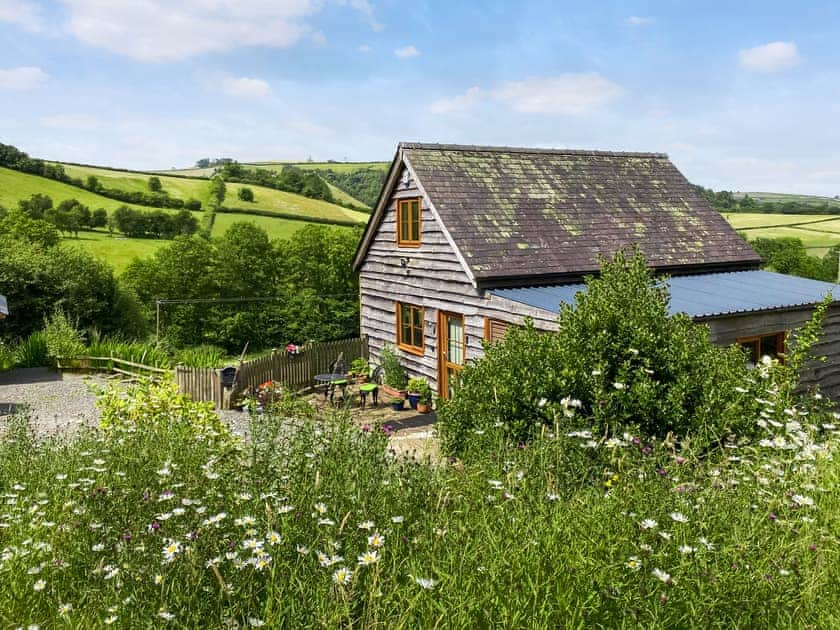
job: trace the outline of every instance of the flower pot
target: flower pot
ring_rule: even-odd
[[[404,403],[405,403],[404,399],[400,399],[399,403],[398,401],[392,401],[390,404],[393,410],[396,411],[400,411],[404,409]]]
[[[421,395],[418,393],[408,392],[407,397],[411,409],[417,409],[419,400]]]
[[[418,413],[425,414],[431,412],[432,406],[431,408],[431,404],[425,403],[420,402],[418,401],[416,409]]]
[[[399,390],[391,387],[383,383],[380,387],[382,391],[386,396],[396,398],[406,398],[406,390]]]

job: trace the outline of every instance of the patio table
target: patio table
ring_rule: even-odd
[[[347,386],[346,374],[337,373],[323,373],[314,376],[314,380],[319,384],[324,385],[324,394],[325,400],[329,397],[330,402],[333,402],[335,387],[338,386],[342,388],[342,394],[343,396]]]

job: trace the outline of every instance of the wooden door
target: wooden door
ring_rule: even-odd
[[[438,320],[438,395],[446,399],[450,398],[457,384],[457,380],[465,362],[466,346],[466,338],[464,328],[464,319],[463,315],[440,311]]]

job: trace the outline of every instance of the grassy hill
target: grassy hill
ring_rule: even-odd
[[[810,205],[817,205],[828,204],[837,207],[840,214],[840,199],[829,197],[820,196],[765,192],[738,192],[732,194],[737,198],[743,198],[747,195],[759,203],[786,203],[790,202],[794,203]]]
[[[361,223],[367,222],[368,215],[341,207],[335,204],[261,186],[228,183],[224,206],[246,210],[255,209],[329,220],[350,221]],[[81,166],[64,164],[65,172],[70,176],[85,179],[90,176],[96,176],[106,188],[117,188],[122,190],[148,192],[147,181],[151,174],[142,172],[113,170],[90,166]],[[209,187],[207,179],[158,175],[164,190],[172,197],[186,200],[192,198],[199,199],[206,208],[209,198]],[[238,189],[246,186],[254,191],[255,200],[251,203],[243,201],[237,198]]]
[[[287,238],[310,223],[286,218],[246,214],[250,210],[276,212],[310,218],[345,221],[350,220],[363,224],[369,215],[322,201],[258,186],[250,186],[255,194],[255,203],[244,203],[235,196],[240,184],[229,184],[225,206],[243,209],[244,213],[217,213],[212,235],[219,235],[235,222],[251,222],[265,229],[270,238]],[[19,200],[28,198],[37,193],[48,195],[56,205],[67,199],[75,199],[92,209],[103,208],[110,213],[120,206],[126,205],[139,210],[161,210],[165,212],[177,212],[163,208],[151,208],[108,198],[74,186],[38,176],[0,167],[0,206],[15,207]],[[149,256],[169,241],[164,240],[127,238],[104,230],[80,232],[78,238],[63,238],[64,246],[84,249],[105,260],[119,273],[136,257]],[[66,172],[72,176],[85,178],[93,174],[107,187],[131,191],[146,191],[149,174],[85,166],[65,165]],[[165,190],[173,197],[185,199],[193,197],[206,203],[209,191],[207,180],[159,176]],[[194,212],[199,221],[204,212]]]

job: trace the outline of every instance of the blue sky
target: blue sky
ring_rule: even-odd
[[[138,168],[185,167],[202,157],[230,156],[240,160],[305,159],[389,160],[399,140],[666,152],[691,181],[716,188],[840,195],[840,4],[833,2],[712,1],[566,2],[398,2],[394,0],[61,0],[0,0],[0,140],[44,158]]]

